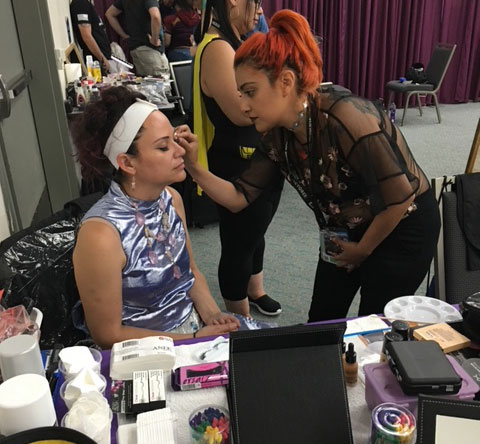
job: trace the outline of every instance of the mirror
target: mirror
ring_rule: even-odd
[[[77,59],[81,65],[84,76],[88,76],[88,71],[80,51],[77,45],[73,42],[65,49],[65,63],[71,63],[70,59],[72,52],[74,52],[76,56]]]

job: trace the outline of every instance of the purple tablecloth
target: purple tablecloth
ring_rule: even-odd
[[[54,403],[57,416],[58,424],[60,424],[63,417],[68,411],[66,406],[60,396],[60,388],[64,380],[62,375],[60,374],[53,396]],[[110,402],[110,391],[111,379],[109,375],[110,361],[110,350],[104,350],[102,353],[101,374],[106,377],[106,385],[105,396]],[[181,340],[175,341],[175,345],[187,345],[197,343],[205,342],[213,340],[215,336],[204,337]],[[114,414],[111,429],[111,444],[117,444],[117,439],[116,432],[118,427],[117,416]],[[346,321],[346,319],[323,321],[315,324],[327,324]],[[228,334],[223,336],[228,338]]]

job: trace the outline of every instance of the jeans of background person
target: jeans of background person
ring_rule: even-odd
[[[349,273],[346,269],[328,263],[319,258],[308,322],[312,322],[330,319],[346,318],[350,305],[360,287],[361,297],[359,316],[382,313],[385,305],[394,298],[406,295],[413,295],[422,282],[429,269],[436,248],[440,227],[440,217],[437,203],[431,189],[415,199],[417,210],[401,221],[391,233],[358,268]]]
[[[164,54],[157,50],[147,46],[140,46],[130,52],[137,75],[144,76],[149,76],[169,75],[169,66],[167,57]]]
[[[263,269],[263,258],[265,246],[264,235],[278,207],[282,190],[272,191],[267,190],[250,205],[238,213],[233,213],[221,206],[218,206],[220,234],[222,249],[218,272],[219,283],[222,296],[227,300],[238,301],[247,297],[248,283],[251,275],[260,273]]]
[[[167,52],[168,61],[172,62],[193,60],[190,52],[190,48],[175,48]]]

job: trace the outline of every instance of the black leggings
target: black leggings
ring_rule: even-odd
[[[234,214],[222,206],[218,206],[221,247],[221,256],[218,271],[218,276],[221,293],[225,300],[238,301],[246,298],[248,283],[251,275],[260,273],[263,269],[263,260],[265,245],[264,235],[279,205],[281,191],[267,191],[262,193],[253,203],[240,212]]]
[[[344,269],[319,259],[309,316],[309,322],[333,319],[344,318],[358,289],[360,288],[361,300],[358,315],[366,315],[374,313],[382,313],[387,302],[399,296],[414,294],[429,270],[436,246],[440,228],[440,217],[437,203],[431,190],[416,198],[417,210],[401,221],[391,233],[358,268],[349,273]]]

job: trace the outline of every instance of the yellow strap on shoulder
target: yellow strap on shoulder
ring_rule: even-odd
[[[202,53],[207,44],[219,37],[219,35],[206,33],[197,48],[194,61],[193,96],[193,110],[194,132],[198,138],[198,161],[204,168],[208,169],[208,163],[207,152],[211,145],[213,140],[215,131],[213,125],[208,117],[205,105],[202,96],[200,82],[201,59]],[[197,187],[198,196],[202,194],[201,188]]]

